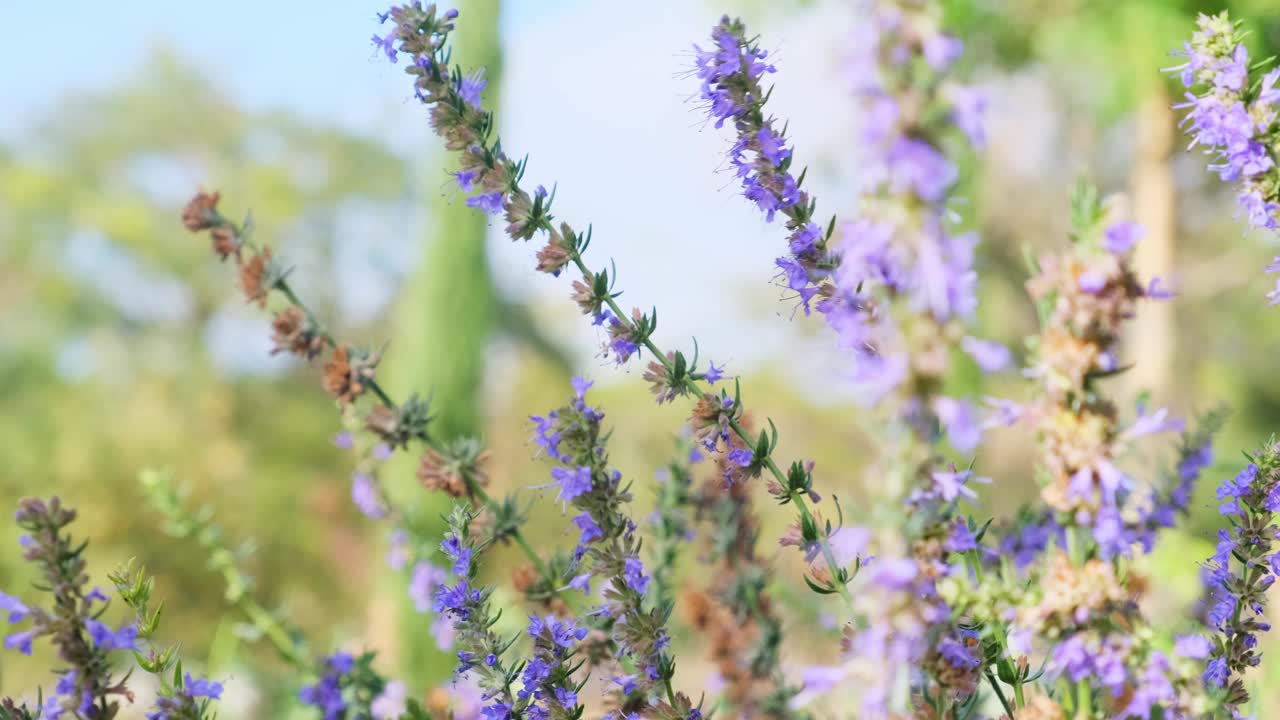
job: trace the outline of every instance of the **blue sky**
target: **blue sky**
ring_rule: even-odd
[[[502,126],[504,145],[516,154],[531,153],[529,180],[559,187],[557,210],[576,225],[595,224],[599,262],[616,259],[629,297],[642,306],[659,306],[663,336],[684,344],[695,334],[705,348],[717,348],[713,359],[741,366],[772,357],[819,321],[791,320],[790,303],[778,303],[772,259],[783,251],[785,232],[779,225],[766,225],[722,172],[728,137],[705,124],[691,99],[698,86],[684,74],[691,63],[690,46],[701,39],[735,0],[653,0],[641,4],[608,0],[506,0],[503,19],[505,57]],[[379,136],[441,173],[420,107],[412,100],[400,66],[391,66],[370,45],[381,1],[224,0],[212,3],[71,0],[57,5],[21,0],[0,11],[0,143],[51,109],[65,94],[121,84],[159,45],[173,48],[203,69],[229,95],[251,109],[283,108],[313,120]],[[764,29],[780,69],[771,106],[789,125],[796,146],[812,166],[808,185],[825,197],[822,213],[846,209],[853,194],[836,168],[845,165],[853,130],[840,72],[840,45],[851,30],[850,18],[828,7],[771,18]],[[533,249],[491,237],[494,269],[511,294],[529,299],[557,329],[574,336],[586,359],[597,341],[564,300],[564,286],[530,271]]]
[[[373,52],[368,39],[376,27],[375,13],[386,5],[362,0],[221,0],[216,3],[185,2],[72,0],[55,4],[34,0],[13,0],[0,9],[0,67],[5,68],[0,86],[0,133],[7,135],[50,106],[61,95],[81,89],[108,87],[123,80],[158,44],[172,47],[204,68],[215,68],[218,81],[252,107],[286,107],[319,118],[357,127],[368,126],[367,109],[403,87],[398,74],[368,71]],[[504,9],[504,32],[509,34],[527,26],[552,21],[590,0],[508,0]],[[457,0],[454,5],[465,11],[468,0]]]

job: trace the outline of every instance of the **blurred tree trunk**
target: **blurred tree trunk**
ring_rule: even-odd
[[[430,195],[429,225],[421,262],[405,284],[396,317],[396,331],[385,375],[401,397],[413,391],[431,394],[433,421],[429,430],[438,438],[481,435],[485,414],[482,401],[486,348],[494,329],[497,300],[486,257],[487,215],[465,206],[464,197],[447,174],[451,160],[442,149],[431,158],[425,185]],[[371,601],[371,631],[379,647],[397,663],[404,681],[420,689],[444,680],[454,670],[456,656],[439,650],[431,631],[430,616],[418,613],[408,595],[406,580],[401,576],[385,583],[395,600]],[[488,83],[482,96],[488,110],[498,112],[501,77],[501,51],[498,30],[501,0],[467,0],[457,4],[461,13],[453,39],[453,60],[468,70],[484,66]],[[420,522],[434,528],[448,508],[448,498],[441,495],[427,496],[415,479],[415,463],[402,458],[387,468],[386,482],[401,507],[413,507]],[[385,545],[379,542],[377,562],[381,564]]]
[[[1133,219],[1145,227],[1146,235],[1136,246],[1135,267],[1143,281],[1158,276],[1167,286],[1172,278],[1176,229],[1175,191],[1172,165],[1175,119],[1164,83],[1153,83],[1143,94],[1136,111],[1136,152],[1130,181],[1133,200]],[[1148,390],[1156,403],[1169,403],[1176,335],[1173,303],[1165,301],[1143,303],[1128,336],[1130,346],[1141,350],[1142,359],[1127,375],[1128,389],[1134,392]]]

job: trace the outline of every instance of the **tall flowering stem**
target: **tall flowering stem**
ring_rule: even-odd
[[[1238,200],[1251,228],[1280,229],[1280,168],[1276,165],[1280,152],[1280,87],[1280,67],[1261,74],[1270,60],[1251,64],[1243,33],[1224,11],[1217,16],[1199,15],[1198,30],[1177,54],[1188,59],[1185,63],[1169,69],[1177,75],[1187,90],[1185,102],[1174,107],[1189,110],[1183,123],[1192,139],[1191,147],[1200,146],[1213,159],[1207,169],[1217,172],[1222,181],[1239,183]],[[1280,303],[1280,284],[1279,280],[1276,289],[1267,295],[1273,305]],[[1268,272],[1280,271],[1280,261],[1266,268]]]
[[[56,650],[59,661],[65,664],[55,689],[41,709],[42,714],[56,717],[66,712],[78,717],[114,717],[119,711],[121,698],[131,703],[134,695],[112,671],[114,651],[136,650],[137,628],[130,623],[115,630],[100,620],[108,599],[99,589],[89,589],[84,556],[85,545],[75,542],[66,531],[77,514],[54,497],[49,500],[29,499],[22,501],[16,514],[17,523],[23,530],[24,559],[40,569],[40,586],[50,594],[51,607],[29,607],[15,597],[0,593],[0,607],[7,611],[10,625],[30,622],[29,628],[5,637],[4,646],[30,656],[34,640],[45,636]]]
[[[607,271],[592,271],[583,259],[593,233],[576,231],[568,222],[555,223],[551,210],[554,195],[540,186],[531,194],[520,186],[527,164],[513,160],[504,152],[494,131],[495,119],[481,103],[481,89],[459,68],[450,64],[447,42],[457,11],[439,12],[434,4],[395,6],[381,17],[394,23],[394,29],[379,41],[394,62],[402,53],[411,59],[405,71],[413,76],[417,98],[430,108],[431,125],[449,149],[459,153],[460,167],[454,174],[460,188],[472,194],[466,203],[482,211],[505,216],[507,234],[514,240],[529,240],[540,234],[547,238],[546,245],[537,253],[537,270],[557,276],[571,264],[582,276],[573,285],[573,298],[581,310],[609,333],[603,352],[621,365],[643,350],[652,357],[648,374],[659,402],[690,395],[700,398],[693,420],[698,436],[712,448],[734,433],[754,450],[753,464],[774,477],[779,502],[794,504],[804,524],[818,527],[805,498],[816,499],[811,477],[798,462],[785,474],[770,455],[777,440],[750,438],[736,420],[742,409],[741,395],[700,389],[700,381],[710,387],[722,374],[713,365],[703,373],[680,352],[665,353],[651,340],[657,324],[657,311],[625,313],[617,302],[616,276]],[[822,529],[817,539],[832,580],[816,586],[823,592],[839,594],[849,603],[847,584],[849,570],[837,563],[827,541],[828,529]]]
[[[867,123],[861,143],[869,149],[868,190],[860,200],[860,217],[837,230],[834,217],[824,231],[811,221],[815,203],[789,171],[795,158],[777,121],[763,112],[769,95],[760,82],[776,69],[739,21],[724,18],[713,30],[710,50],[697,49],[697,76],[702,82],[701,99],[716,128],[730,122],[737,138],[727,154],[747,197],[759,205],[770,221],[778,210],[788,216],[788,255],[775,261],[787,286],[796,293],[807,314],[813,299],[853,359],[854,376],[869,405],[900,389],[898,411],[926,441],[934,441],[939,420],[946,427],[956,448],[967,453],[976,446],[978,429],[972,409],[956,400],[936,397],[947,368],[949,345],[961,345],[986,371],[1004,368],[1009,353],[999,345],[964,336],[963,321],[971,318],[976,305],[972,233],[953,235],[948,229],[946,201],[960,173],[946,154],[947,141],[957,134],[979,148],[983,143],[982,94],[948,79],[949,68],[960,54],[961,42],[941,31],[933,4],[884,0],[869,4],[870,22],[859,35],[850,68]]]
[[[221,697],[222,684],[178,672],[171,682],[165,673],[176,663],[175,649],[150,647],[144,656],[141,644],[150,639],[159,624],[159,609],[148,608],[153,582],[140,571],[135,574],[129,567],[111,574],[124,603],[136,611],[135,621],[114,629],[101,619],[108,610],[108,597],[96,587],[89,591],[84,554],[88,543],[75,543],[66,531],[77,515],[55,497],[47,501],[29,499],[22,501],[15,519],[26,534],[21,537],[26,559],[42,569],[39,588],[51,596],[52,607],[30,607],[17,598],[0,592],[0,606],[11,625],[31,622],[30,628],[6,637],[5,647],[30,655],[34,639],[48,637],[65,669],[60,670],[55,689],[34,712],[7,699],[0,706],[0,717],[55,720],[62,717],[114,719],[122,709],[121,700],[133,704],[135,694],[125,685],[129,674],[117,679],[112,672],[117,653],[131,651],[142,669],[159,677],[160,685],[156,706],[147,716],[153,720],[204,720],[212,715],[211,702]]]
[[[503,658],[518,639],[501,637],[493,629],[497,617],[490,603],[492,588],[476,587],[476,556],[487,548],[489,543],[477,544],[470,526],[476,515],[463,505],[457,505],[449,517],[449,531],[441,545],[452,564],[453,584],[442,584],[436,591],[435,608],[453,622],[457,637],[458,674],[475,676],[489,703],[483,711],[485,717],[505,720],[522,718],[563,720],[581,716],[576,693],[582,686],[573,676],[582,663],[574,660],[579,644],[586,635],[586,628],[576,628],[571,621],[531,617],[528,634],[533,640],[532,656],[522,662]]]
[[[942,30],[938,5],[900,0],[876,0],[868,4],[868,22],[860,28],[849,64],[850,79],[863,111],[859,145],[866,149],[866,189],[859,199],[859,216],[842,227],[835,249],[840,264],[829,278],[818,307],[852,358],[855,377],[870,403],[893,397],[896,411],[925,442],[937,442],[939,429],[946,431],[955,449],[968,454],[977,444],[979,432],[972,409],[964,402],[939,396],[953,348],[959,347],[973,355],[983,370],[1001,370],[1009,361],[1005,348],[965,335],[977,305],[974,256],[977,234],[952,230],[955,213],[947,208],[960,175],[953,156],[983,144],[983,94],[956,82],[950,73],[962,50],[962,42]]]
[[[789,255],[778,260],[778,267],[798,277],[792,289],[799,293],[807,313],[809,300],[816,292],[809,282],[824,277],[835,265],[828,248],[835,218],[823,230],[813,220],[817,203],[801,188],[805,173],[792,175],[793,153],[786,143],[785,130],[776,119],[765,115],[764,109],[770,93],[764,89],[761,80],[777,70],[767,61],[768,53],[759,46],[758,39],[750,38],[742,21],[725,16],[712,31],[712,46],[705,50],[696,46],[696,76],[701,82],[701,98],[709,117],[717,128],[730,124],[737,137],[727,156],[745,196],[756,204],[771,223],[779,212],[786,217]]]
[[[1141,228],[1130,223],[1109,221],[1095,189],[1082,183],[1073,198],[1073,229],[1071,251],[1042,258],[1037,274],[1028,282],[1028,290],[1036,302],[1041,320],[1041,332],[1034,342],[1034,358],[1026,374],[1037,382],[1037,400],[1022,411],[1022,418],[1036,426],[1042,447],[1047,480],[1041,496],[1073,539],[1072,553],[1079,561],[1093,546],[1104,559],[1130,554],[1133,546],[1145,537],[1140,531],[1156,508],[1153,487],[1128,476],[1115,465],[1121,453],[1139,439],[1153,433],[1182,430],[1184,424],[1164,411],[1146,412],[1127,426],[1121,425],[1115,405],[1101,389],[1100,382],[1125,370],[1117,353],[1122,324],[1134,315],[1138,300],[1168,298],[1155,279],[1144,286],[1131,268],[1132,249],[1141,235]],[[1089,536],[1076,533],[1075,528],[1089,528]]]
[[[166,473],[148,469],[139,476],[144,494],[153,507],[166,521],[165,529],[172,537],[196,541],[209,557],[210,565],[222,578],[225,586],[224,596],[228,602],[242,612],[248,620],[271,644],[280,657],[298,669],[309,672],[311,668],[310,658],[299,630],[289,626],[274,613],[263,606],[251,592],[252,582],[240,568],[241,553],[228,544],[222,530],[208,512],[197,513],[188,508],[185,493],[177,487]]]
[[[1219,541],[1215,553],[1207,563],[1206,583],[1210,591],[1210,606],[1207,615],[1207,625],[1213,637],[1213,645],[1203,677],[1207,686],[1222,693],[1225,706],[1235,711],[1249,700],[1242,676],[1246,670],[1259,664],[1262,655],[1257,651],[1258,634],[1271,628],[1264,616],[1267,600],[1267,591],[1280,573],[1280,530],[1280,448],[1274,438],[1250,458],[1250,463],[1238,475],[1223,482],[1216,493],[1222,503],[1219,509],[1231,525],[1219,531]]]
[[[221,683],[182,672],[176,646],[159,647],[155,644],[154,635],[159,625],[164,602],[152,607],[151,598],[155,580],[147,574],[145,567],[136,567],[132,561],[110,573],[109,577],[122,601],[135,612],[135,624],[139,643],[146,643],[148,652],[144,655],[139,648],[134,656],[141,668],[155,677],[159,687],[153,711],[147,714],[147,720],[205,720],[214,716],[213,701],[220,699],[224,688]]]
[[[514,498],[493,499],[487,494],[486,451],[475,438],[440,439],[429,432],[431,416],[428,402],[416,393],[397,404],[375,379],[380,355],[359,350],[335,338],[288,284],[289,269],[264,245],[255,245],[251,217],[237,224],[219,211],[220,194],[200,192],[188,203],[182,215],[187,230],[208,233],[214,252],[224,260],[231,258],[237,265],[240,287],[246,301],[265,308],[272,297],[285,301],[273,314],[272,327],[275,352],[285,352],[308,361],[324,357],[322,386],[338,403],[346,429],[339,437],[339,445],[357,451],[357,466],[352,485],[352,500],[368,517],[390,521],[406,534],[415,531],[408,519],[400,516],[378,481],[377,467],[394,453],[416,443],[423,446],[417,473],[423,486],[488,510],[491,538],[518,545],[540,578],[528,584],[540,601],[548,600],[546,588],[557,580],[522,533],[523,511]]]
[[[668,650],[670,640],[665,625],[671,610],[671,603],[646,603],[652,579],[642,563],[636,525],[623,510],[632,497],[619,471],[610,467],[603,413],[586,402],[586,394],[592,383],[580,378],[574,378],[575,395],[564,405],[535,420],[538,427],[537,439],[547,455],[558,462],[551,472],[558,500],[578,512],[571,520],[581,534],[573,555],[571,586],[589,593],[591,581],[604,582],[604,604],[594,612],[603,619],[611,634],[617,658],[633,666],[637,673],[620,687],[616,704],[626,712],[640,712],[646,708],[664,718],[687,718],[694,709],[686,696],[675,692],[672,686],[675,664]],[[652,700],[655,693],[665,694],[666,704]]]
[[[1112,218],[1091,186],[1081,182],[1072,199],[1071,249],[1041,258],[1027,287],[1037,306],[1042,330],[1031,342],[1032,360],[1025,374],[1036,384],[1036,399],[1024,407],[1008,406],[1003,414],[1011,422],[1026,422],[1036,429],[1041,444],[1045,482],[1041,497],[1049,511],[1030,522],[1012,544],[1017,571],[1030,565],[1032,583],[1019,580],[1014,567],[1006,567],[1005,585],[1019,588],[1010,594],[1011,626],[1005,644],[1014,660],[1029,653],[1032,637],[1050,646],[1046,674],[1056,682],[1076,720],[1100,717],[1147,718],[1155,711],[1180,712],[1198,701],[1183,667],[1153,645],[1151,630],[1136,601],[1142,589],[1116,560],[1153,547],[1158,529],[1171,526],[1190,501],[1192,485],[1211,458],[1210,442],[1220,420],[1211,412],[1195,432],[1184,432],[1184,423],[1167,412],[1139,406],[1138,417],[1125,424],[1101,382],[1125,370],[1117,354],[1123,324],[1135,314],[1139,300],[1168,298],[1155,279],[1143,285],[1132,269],[1132,250],[1142,233],[1141,227]],[[1149,434],[1182,432],[1175,472],[1163,482],[1132,477],[1118,467],[1121,457]]]
[[[705,458],[700,448],[689,446],[686,439],[677,443],[680,457],[670,461],[659,473],[654,512],[649,518],[653,536],[651,542],[653,596],[658,604],[673,601],[676,567],[682,551],[694,534],[694,509],[693,466]]]
[[[745,446],[739,441],[714,454],[693,500],[706,542],[702,560],[710,564],[708,582],[685,590],[679,600],[688,623],[705,636],[708,644],[708,655],[724,685],[723,696],[729,712],[735,717],[783,719],[805,716],[790,705],[798,690],[788,686],[782,672],[782,621],[769,588],[772,571],[767,560],[758,555],[759,519],[754,510],[746,469],[730,457]]]

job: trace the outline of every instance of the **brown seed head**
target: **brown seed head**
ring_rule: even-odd
[[[217,192],[207,193],[202,190],[188,202],[182,213],[182,220],[185,227],[192,232],[197,232],[211,228],[220,223],[220,217],[217,211],[217,204],[221,195]]]

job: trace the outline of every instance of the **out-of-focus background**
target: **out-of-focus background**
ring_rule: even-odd
[[[312,368],[271,353],[267,320],[235,293],[233,274],[179,224],[180,208],[199,186],[219,190],[233,216],[252,209],[258,233],[295,267],[294,287],[345,335],[387,350],[386,381],[397,394],[433,387],[445,427],[483,435],[493,450],[496,487],[529,487],[546,482],[526,418],[560,402],[572,371],[592,377],[615,429],[614,461],[636,481],[641,514],[652,500],[651,479],[669,458],[685,407],[654,407],[635,364],[619,370],[597,356],[599,337],[567,300],[568,284],[531,271],[533,247],[512,244],[463,207],[405,74],[369,44],[381,6],[362,2],[101,3],[76,0],[65,4],[11,3],[0,9],[0,461],[0,506],[26,495],[56,493],[83,511],[77,530],[90,536],[94,576],[134,556],[154,571],[167,606],[164,636],[229,684],[227,717],[278,718],[297,686],[270,652],[244,639],[198,549],[169,539],[141,500],[136,476],[143,467],[167,467],[216,512],[230,536],[257,546],[246,562],[260,597],[305,632],[314,651],[377,646],[387,667],[421,691],[448,675],[425,620],[414,618],[382,562],[387,538],[349,503],[349,459],[331,445],[338,419]],[[821,485],[856,506],[870,449],[865,416],[846,380],[847,365],[817,320],[794,312],[771,280],[784,235],[739,198],[721,159],[727,138],[704,121],[692,100],[691,50],[723,12],[741,14],[761,33],[778,67],[773,107],[788,125],[822,211],[849,214],[859,185],[857,117],[843,63],[859,19],[856,3],[681,0],[629,4],[580,0],[463,0],[461,52],[494,65],[485,97],[499,107],[505,148],[530,156],[528,178],[557,188],[557,214],[595,231],[594,254],[616,260],[627,301],[659,308],[659,339],[686,347],[696,335],[703,355],[741,376],[753,411],[776,420],[785,456],[815,458]],[[1191,518],[1145,562],[1159,589],[1152,611],[1173,618],[1191,607],[1216,521],[1211,486],[1240,465],[1239,454],[1280,426],[1280,388],[1272,369],[1280,318],[1264,304],[1269,237],[1245,234],[1229,191],[1184,146],[1171,105],[1181,91],[1162,73],[1200,10],[1230,9],[1249,24],[1254,58],[1280,47],[1280,27],[1270,1],[948,0],[947,20],[969,49],[959,72],[989,93],[989,147],[966,164],[956,212],[980,230],[981,332],[1019,349],[1035,318],[1023,294],[1023,247],[1044,251],[1064,244],[1069,186],[1083,174],[1119,194],[1150,231],[1139,252],[1140,270],[1166,278],[1179,294],[1170,304],[1143,307],[1125,347],[1136,368],[1113,387],[1129,406],[1140,392],[1189,416],[1222,403],[1233,409]],[[1008,513],[1036,494],[1027,436],[993,436],[975,460],[995,481],[983,507],[991,514]],[[0,690],[19,694],[33,690],[47,664],[0,654]],[[0,588],[22,594],[31,578],[18,560],[16,527],[1,531]],[[1014,377],[988,382],[962,369],[954,381],[960,392],[1020,398],[1030,391]],[[564,543],[558,511],[543,500],[530,531],[543,543]],[[763,504],[767,553],[786,520]],[[690,691],[703,686],[697,659],[681,660]],[[1137,473],[1169,462],[1169,449],[1141,459]],[[395,468],[402,493],[415,488],[408,463]],[[789,554],[779,556],[780,578],[797,577]],[[1280,679],[1280,665],[1265,663],[1259,679]],[[804,596],[779,583],[784,604]],[[818,660],[793,647],[794,664]]]

